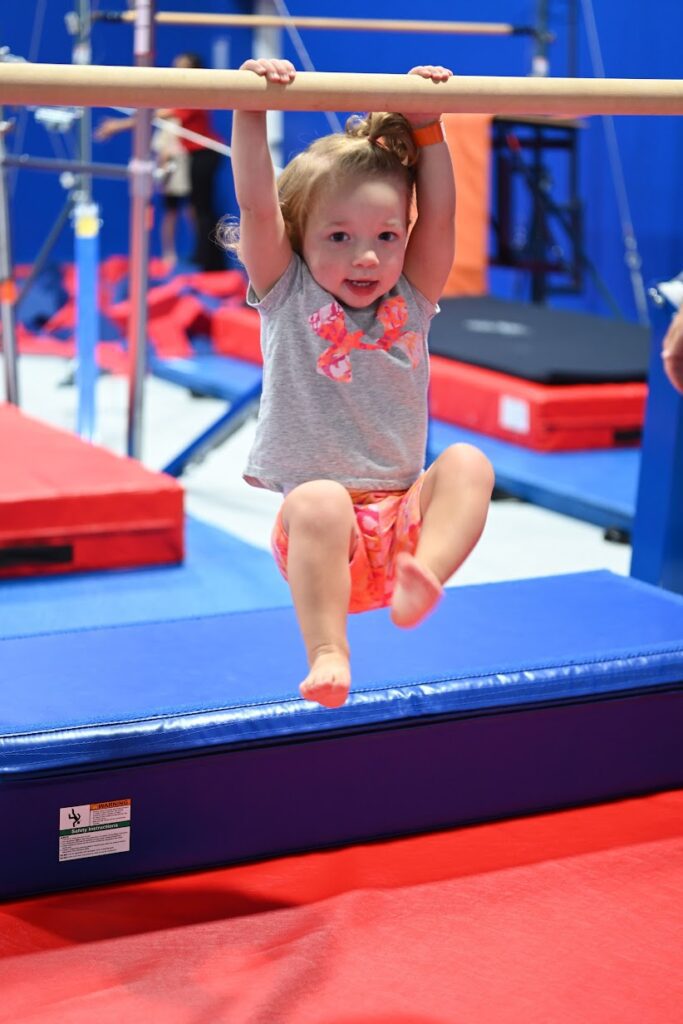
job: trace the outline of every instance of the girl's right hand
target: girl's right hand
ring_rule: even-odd
[[[259,58],[260,59],[250,59],[246,61],[241,65],[240,70],[249,70],[262,77],[266,77],[267,81],[276,84],[291,84],[294,80],[296,75],[296,71],[293,65],[288,60]]]

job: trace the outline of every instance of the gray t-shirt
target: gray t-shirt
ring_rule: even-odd
[[[330,479],[357,490],[404,490],[412,484],[423,469],[426,445],[428,368],[427,339],[430,320],[438,308],[401,277],[394,289],[371,307],[359,310],[343,305],[316,283],[303,260],[295,253],[284,274],[260,302],[250,286],[246,301],[261,315],[261,343],[264,361],[263,389],[256,434],[244,474],[247,483],[281,492],[313,479]]]

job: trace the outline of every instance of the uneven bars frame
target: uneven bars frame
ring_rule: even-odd
[[[114,179],[128,179],[130,171],[128,166],[115,164],[65,160],[18,155],[19,156],[5,156],[1,162],[6,166],[21,169],[49,172],[70,172],[76,175],[91,175]]]
[[[248,28],[277,27],[281,28],[294,27],[309,30],[356,31],[379,32],[500,36],[523,35],[536,35],[536,29],[529,26],[516,26],[509,23],[346,18],[301,16],[284,17],[275,15],[245,15],[160,11],[155,14],[154,20],[158,24],[194,26]],[[135,19],[134,11],[114,12],[101,11],[93,15],[93,20],[102,22],[133,23]]]
[[[601,114],[683,115],[683,79],[584,79],[459,76],[438,83],[410,75],[301,72],[290,85],[273,84],[249,71],[81,65],[27,64],[0,64],[0,104],[155,107],[177,107],[210,109],[293,110],[394,110],[440,114],[451,112],[585,116]]]

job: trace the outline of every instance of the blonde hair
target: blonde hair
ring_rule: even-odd
[[[291,248],[301,256],[307,218],[315,200],[323,189],[349,178],[394,178],[405,183],[407,217],[411,206],[418,153],[409,123],[402,115],[394,113],[372,113],[365,116],[353,115],[347,120],[344,132],[321,137],[292,159],[282,172],[277,183],[280,206]],[[218,223],[215,237],[224,248],[239,258],[239,224],[233,217],[225,217]]]

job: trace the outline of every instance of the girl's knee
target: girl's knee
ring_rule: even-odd
[[[475,446],[465,443],[458,443],[449,447],[439,456],[437,463],[448,475],[469,483],[485,490],[492,491],[495,483],[495,473],[492,465],[488,458]]]
[[[318,480],[302,484],[292,490],[287,496],[283,505],[283,522],[288,534],[294,529],[310,534],[323,533],[328,536],[330,531],[350,529],[353,518],[353,508],[350,496],[344,487],[334,481]]]

